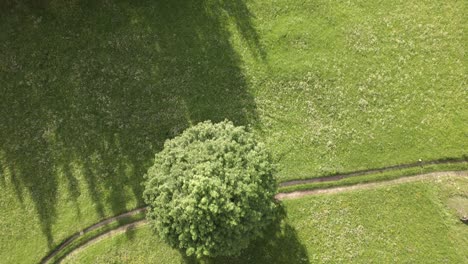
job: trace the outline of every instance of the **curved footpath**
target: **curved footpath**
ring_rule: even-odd
[[[332,175],[307,179],[286,181],[279,184],[280,187],[292,186],[311,183],[336,181],[348,178],[367,175],[400,170],[405,169],[416,168],[429,165],[435,165],[460,164],[468,162],[468,159],[457,159],[449,160],[444,160],[422,161],[413,163],[396,165],[373,169],[362,170],[344,173],[341,173]]]
[[[124,218],[132,216],[142,212],[146,211],[146,207],[141,207],[143,208],[138,208],[110,218],[108,218],[100,222],[94,224],[86,228],[81,231],[74,234],[68,238],[58,246],[39,262],[42,263],[46,263],[68,245],[76,240],[80,237],[88,233],[108,224],[118,221]],[[105,233],[97,237],[99,237],[114,230],[110,230]]]
[[[397,179],[375,182],[351,185],[351,186],[336,187],[321,189],[307,190],[297,191],[285,193],[279,193],[274,197],[279,200],[300,198],[301,197],[311,195],[325,194],[329,194],[349,191],[356,190],[371,189],[380,187],[412,182],[419,181],[430,178],[447,177],[468,177],[468,170],[463,171],[445,171],[428,173],[402,177]]]
[[[343,187],[336,187],[320,189],[297,191],[285,193],[279,193],[274,196],[278,200],[299,198],[305,196],[323,194],[329,194],[357,190],[369,189],[398,184],[418,181],[430,178],[446,177],[468,177],[468,170],[463,171],[446,171],[436,172],[407,176],[391,180],[352,185]],[[40,261],[40,263],[46,263],[58,254],[68,245],[84,235],[103,226],[120,220],[127,217],[132,216],[145,211],[147,208],[138,208],[120,215],[109,218],[86,228],[81,231],[76,233],[67,239]],[[365,175],[378,172],[421,166],[421,162],[416,165],[406,165],[394,166],[381,169],[369,170],[331,176],[311,179],[307,180],[298,180],[285,182],[279,186],[287,186],[298,185],[306,183],[328,181],[337,181],[346,178]],[[78,247],[73,249],[63,257],[74,254],[95,243],[105,238],[134,229],[146,224],[146,220],[142,219],[116,228],[103,233],[87,241]],[[467,161],[444,162],[436,161],[425,164],[462,163]]]
[[[118,234],[124,233],[130,230],[133,230],[139,227],[146,225],[147,223],[146,219],[142,219],[116,228],[108,231],[102,234],[87,241],[83,244],[76,248],[75,248],[67,254],[64,257],[79,253],[79,252],[83,250],[87,247],[93,244],[98,242],[103,239],[111,237]]]

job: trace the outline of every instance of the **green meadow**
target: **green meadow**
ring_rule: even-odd
[[[176,136],[189,126],[205,120],[219,121],[227,119],[250,128],[268,146],[279,166],[278,181],[309,178],[332,174],[415,162],[453,158],[466,160],[468,145],[468,97],[465,52],[466,43],[463,1],[385,1],[265,0],[197,1],[193,0],[129,1],[52,0],[26,1],[7,0],[0,3],[0,189],[0,259],[6,263],[36,263],[68,236],[100,220],[143,205],[141,181],[154,156],[162,147],[165,140]],[[308,198],[295,202],[286,202],[289,219],[300,227],[299,235],[310,233],[316,226],[299,225],[302,220],[299,205],[314,202]],[[314,260],[315,245],[303,242],[310,261]],[[149,235],[137,230],[134,237],[145,240]],[[119,237],[111,240],[124,243],[126,239]]]

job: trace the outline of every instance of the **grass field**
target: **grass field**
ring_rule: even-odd
[[[2,191],[0,198],[0,258],[7,263],[34,263],[69,235],[101,219],[141,205],[142,176],[166,138],[175,137],[188,126],[207,119],[218,121],[228,118],[237,124],[250,126],[269,147],[280,164],[279,181],[425,160],[462,157],[468,148],[468,122],[465,49],[463,1],[333,1],[237,0],[222,2],[212,0],[156,1],[117,1],[57,0],[23,1],[19,6],[8,0],[0,3],[0,184]]]
[[[289,200],[284,203],[287,211],[287,217],[282,224],[271,229],[267,237],[251,246],[240,258],[230,259],[217,259],[213,263],[465,263],[468,259],[468,255],[465,249],[468,245],[468,228],[457,218],[463,213],[468,213],[468,179],[441,179],[386,187],[377,189]],[[144,227],[100,241],[65,259],[64,263],[191,263],[183,258],[178,252],[169,248],[152,235],[148,228]]]

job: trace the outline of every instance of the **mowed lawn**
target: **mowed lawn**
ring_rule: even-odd
[[[354,191],[346,193],[303,198],[284,202],[288,217],[281,224],[271,229],[265,238],[255,243],[238,258],[216,259],[213,263],[389,263],[467,263],[468,227],[457,218],[463,213],[468,213],[468,178],[455,179],[441,178],[440,179],[380,188],[373,190]],[[104,239],[65,259],[64,263],[192,263],[181,257],[180,253],[169,248],[155,237],[147,226],[105,239]]]
[[[142,176],[165,140],[175,136],[192,124],[209,119],[215,121],[229,119],[240,125],[249,125],[272,151],[280,166],[278,181],[425,160],[462,157],[468,148],[466,65],[464,58],[463,1],[386,1],[268,1],[264,0],[204,1],[85,1],[43,0],[26,2],[16,7],[9,0],[0,3],[0,187],[0,258],[7,263],[34,263],[64,239],[80,229],[104,218],[142,205]]]

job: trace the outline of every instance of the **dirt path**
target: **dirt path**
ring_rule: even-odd
[[[299,198],[305,196],[312,195],[325,194],[329,194],[357,190],[370,189],[398,184],[419,181],[425,179],[443,177],[468,177],[468,171],[446,171],[442,172],[437,172],[408,176],[392,180],[383,181],[379,182],[375,182],[339,187],[323,189],[308,190],[291,192],[289,193],[279,193],[274,197],[279,200]]]
[[[133,210],[132,210],[117,216],[112,217],[92,225],[86,228],[81,231],[76,233],[67,239],[40,261],[41,264],[46,263],[52,258],[56,255],[64,248],[71,243],[80,237],[88,233],[112,222],[117,221],[126,217],[132,216],[145,211],[147,209],[145,208],[138,208]]]
[[[363,170],[345,173],[343,173],[327,176],[320,177],[301,180],[294,180],[283,182],[278,185],[281,187],[290,186],[304,184],[308,183],[321,182],[335,181],[347,178],[366,175],[379,173],[391,171],[395,171],[403,169],[414,168],[430,165],[445,164],[454,164],[467,163],[468,161],[464,159],[459,160],[446,160],[424,161],[413,163],[396,165],[375,169]]]
[[[436,172],[403,177],[398,179],[376,182],[340,187],[321,189],[299,191],[287,193],[279,193],[274,197],[279,200],[288,199],[294,199],[309,195],[328,194],[350,191],[355,190],[369,189],[398,184],[419,181],[425,179],[443,177],[468,177],[468,171],[445,171],[443,172]],[[46,263],[68,245],[80,237],[87,233],[110,223],[129,216],[135,215],[146,210],[146,208],[139,208],[102,221],[86,228],[82,231],[75,234],[66,240],[58,247],[48,255],[42,259],[40,263]],[[135,222],[122,226],[104,233],[88,241],[84,244],[77,248],[72,250],[67,256],[74,254],[81,251],[88,246],[108,237],[131,230],[146,224],[146,220],[140,220]],[[353,174],[353,176],[363,175],[361,174]],[[286,186],[294,185],[295,184],[285,185]],[[301,182],[306,183],[306,180]],[[338,178],[338,180],[343,178]]]
[[[96,237],[88,241],[82,245],[77,248],[73,249],[66,257],[76,254],[87,248],[89,246],[98,242],[102,240],[113,236],[119,234],[127,232],[130,230],[134,230],[138,228],[147,224],[146,218],[132,223],[121,226],[115,229],[111,230]]]

